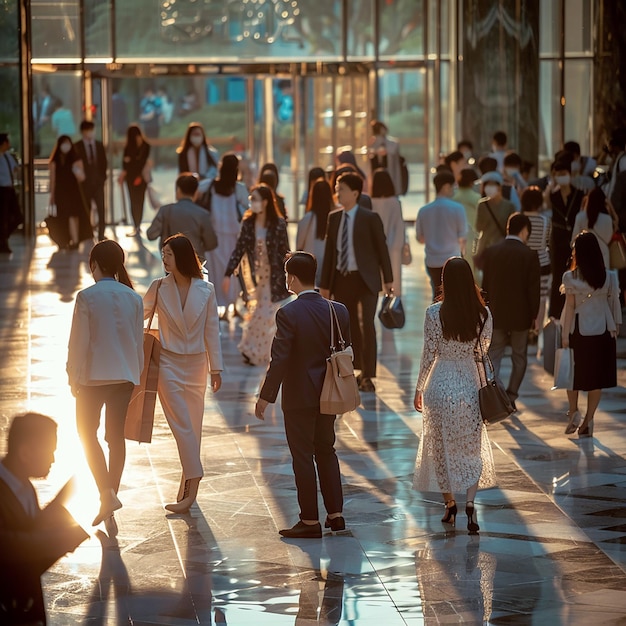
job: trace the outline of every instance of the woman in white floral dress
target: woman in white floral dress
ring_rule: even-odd
[[[443,271],[443,295],[441,301],[429,306],[426,312],[424,328],[424,346],[414,400],[415,409],[423,413],[423,431],[419,446],[413,483],[414,489],[424,491],[441,491],[447,509],[441,522],[454,524],[457,511],[454,493],[466,491],[466,513],[468,517],[468,529],[472,534],[479,530],[473,500],[478,488],[487,488],[495,485],[495,472],[490,443],[479,409],[478,393],[481,383],[476,360],[477,340],[479,336],[483,354],[487,353],[492,333],[492,318],[481,297],[468,262],[459,257],[453,257],[446,262]]]

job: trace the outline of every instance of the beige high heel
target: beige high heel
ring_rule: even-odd
[[[197,477],[198,478],[186,479],[185,484],[183,499],[175,503],[166,504],[164,508],[168,511],[178,514],[187,513],[196,499],[201,478]]]

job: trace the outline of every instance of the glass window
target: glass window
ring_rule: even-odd
[[[391,58],[395,59],[424,57],[424,0],[400,0],[391,6],[387,3],[379,3],[380,36],[379,49],[380,58]]]
[[[84,0],[85,57],[90,58],[106,58],[111,57],[112,53],[111,48],[111,7],[110,2],[102,0]]]
[[[565,49],[566,53],[591,53],[593,49],[593,37],[592,4],[591,0],[568,0],[565,6]]]
[[[540,19],[539,23],[540,43],[540,53],[548,55],[560,55],[561,10],[561,2],[554,0],[541,0],[540,5]]]
[[[350,58],[365,58],[375,56],[375,29],[374,18],[375,14],[374,5],[374,0],[348,0],[347,7],[348,24],[347,43],[347,56]]]
[[[560,148],[562,142],[560,124],[561,107],[559,102],[560,86],[560,76],[559,63],[555,61],[541,61],[540,66],[539,107],[540,128],[539,133],[539,155],[540,159],[539,168],[541,170],[550,163],[554,155]]]
[[[5,61],[17,61],[19,57],[18,28],[18,13],[17,8],[18,4],[18,0],[0,0],[0,60]]]
[[[562,141],[577,141],[581,147],[582,154],[590,154],[591,143],[592,139],[591,134],[592,104],[593,64],[591,60],[568,60],[565,64],[565,134]]]
[[[79,58],[81,54],[80,45],[79,18],[79,0],[62,0],[58,2],[47,0],[31,0],[32,24],[32,57],[36,59]]]
[[[228,59],[258,61],[266,59],[294,59],[337,60],[341,54],[341,3],[334,0],[252,0],[232,2],[216,2],[211,0],[134,0],[116,3],[116,40],[118,60],[137,59],[183,59],[187,62],[192,60]],[[141,16],[141,29],[137,29],[137,16]]]

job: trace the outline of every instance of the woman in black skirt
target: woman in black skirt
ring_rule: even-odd
[[[601,397],[602,389],[616,386],[616,338],[619,325],[622,321],[617,273],[605,268],[602,255],[597,239],[593,233],[584,230],[574,241],[570,270],[563,275],[562,293],[567,297],[562,322],[562,344],[564,348],[572,347],[574,355],[574,375],[573,390],[567,390],[569,408],[568,412],[569,420],[565,433],[570,434],[577,430],[580,437],[592,437],[594,415]],[[578,410],[579,391],[586,391],[588,395],[587,410],[583,420]]]

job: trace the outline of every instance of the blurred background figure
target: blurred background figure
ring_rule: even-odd
[[[204,194],[208,189],[210,184],[217,174],[219,159],[219,153],[209,142],[207,138],[202,124],[195,122],[188,125],[185,135],[180,145],[177,150],[178,158],[178,173],[189,172],[197,174],[200,180],[199,193]]]

